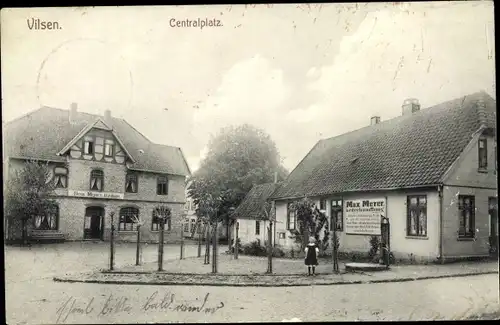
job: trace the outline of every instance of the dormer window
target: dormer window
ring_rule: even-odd
[[[104,151],[104,155],[107,157],[112,157],[114,154],[114,144],[113,140],[107,139],[105,142]]]
[[[480,138],[478,144],[478,168],[482,170],[486,170],[487,168],[487,140],[484,138]]]
[[[64,167],[55,167],[54,170],[54,175],[55,187],[58,188],[66,188],[67,186],[67,181],[68,169]]]
[[[104,178],[104,174],[102,170],[92,170],[91,173],[90,186],[90,190],[97,191],[102,191],[103,189]]]
[[[87,138],[86,138],[84,142],[84,154],[93,155],[94,153],[94,143],[93,139]]]
[[[138,181],[137,174],[133,173],[128,173],[126,176],[126,192],[129,193],[137,193],[138,189]]]

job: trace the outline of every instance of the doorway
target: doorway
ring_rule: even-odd
[[[96,239],[103,240],[104,218],[104,208],[99,206],[93,206],[91,207],[87,207],[85,212],[84,223],[84,239]]]
[[[490,254],[497,255],[499,247],[498,232],[498,217],[497,198],[491,196],[489,199],[488,211],[489,209],[490,231],[489,241],[490,245]]]

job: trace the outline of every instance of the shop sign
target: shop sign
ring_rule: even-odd
[[[386,212],[386,198],[378,198],[374,199],[344,200],[345,231],[346,234],[364,235],[381,235],[381,216],[387,217]]]
[[[68,196],[75,197],[89,198],[110,199],[124,199],[124,193],[103,192],[87,191],[68,190]]]

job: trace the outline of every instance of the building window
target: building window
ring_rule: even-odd
[[[198,222],[197,225],[197,234],[201,234],[202,233],[202,229],[203,225],[201,222]]]
[[[484,138],[480,138],[478,144],[478,157],[479,161],[478,165],[479,169],[487,169],[487,140]]]
[[[93,170],[91,171],[90,190],[98,191],[102,191],[103,190],[104,176],[104,172],[101,170]]]
[[[155,210],[153,211],[152,220],[152,231],[159,231],[160,229],[160,217],[159,219]],[[170,218],[166,220],[165,226],[165,230],[170,231],[171,229],[171,218]]]
[[[475,225],[475,200],[474,196],[465,196],[459,195],[459,216],[460,220],[459,225],[459,238],[473,238],[475,233],[474,229]]]
[[[137,174],[133,173],[128,173],[126,176],[126,192],[129,193],[137,193],[138,189],[138,179]]]
[[[67,188],[68,169],[64,167],[55,167],[54,170],[54,175],[55,187],[58,188]]]
[[[159,176],[157,180],[157,194],[160,195],[167,195],[168,193],[168,178],[165,176]]]
[[[84,144],[84,154],[94,155],[94,141],[89,139],[85,139]]]
[[[113,140],[111,140],[107,139],[106,141],[105,139],[104,151],[104,155],[108,157],[112,157],[114,154],[114,144]]]
[[[190,228],[190,232],[193,233],[194,233],[196,225],[196,219],[192,218],[194,219],[191,219]]]
[[[58,230],[59,211],[59,207],[55,204],[53,207],[48,210],[46,214],[37,216],[33,219],[33,225],[34,229],[39,230]]]
[[[291,201],[287,206],[287,230],[295,230],[296,228],[296,212],[292,205],[294,204]]]
[[[119,225],[118,230],[121,231],[136,231],[137,229],[137,223],[135,223],[135,218],[139,218],[139,211],[137,208],[131,207],[128,207],[120,209],[119,221]]]
[[[255,231],[255,235],[260,235],[260,221],[256,221]]]
[[[332,199],[331,202],[331,215],[330,226],[330,230],[341,231],[343,231],[343,201],[338,199]]]
[[[188,233],[189,231],[189,219],[185,218],[187,219],[184,219],[183,230],[184,232]]]
[[[427,205],[426,196],[407,196],[407,236],[427,236]]]
[[[320,199],[319,204],[319,210],[322,211],[326,211],[326,204],[327,204],[325,199]]]

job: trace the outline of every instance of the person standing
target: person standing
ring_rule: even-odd
[[[311,268],[312,270],[312,275],[315,275],[315,268],[318,264],[318,259],[319,249],[317,245],[316,246],[316,241],[314,237],[310,237],[309,240],[309,244],[306,246],[305,251],[305,264],[308,268],[308,274],[310,277],[311,273]]]

